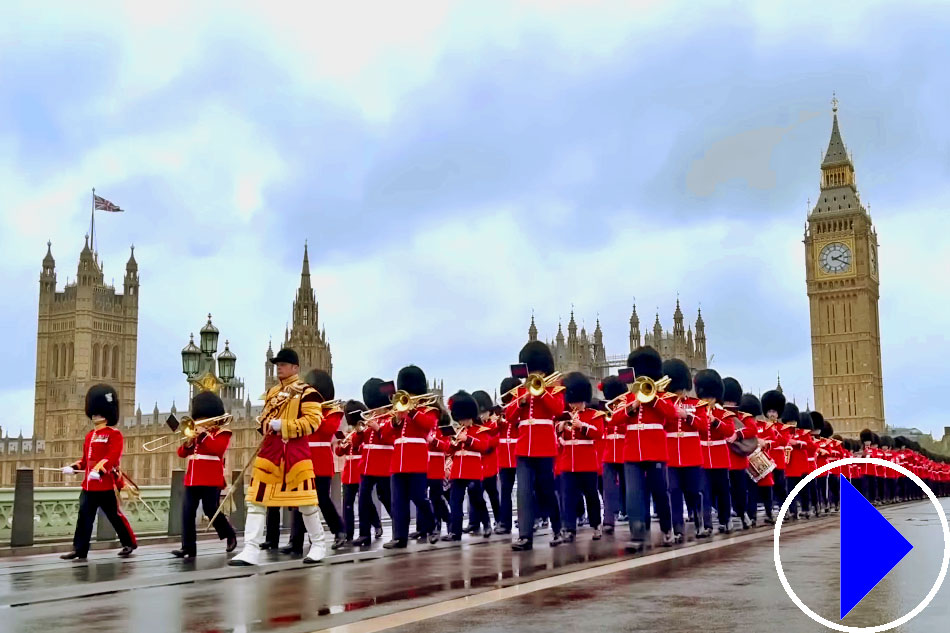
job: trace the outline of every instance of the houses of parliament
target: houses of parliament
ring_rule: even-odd
[[[38,468],[59,468],[81,454],[84,436],[89,426],[83,410],[86,390],[93,384],[106,381],[116,387],[122,406],[121,427],[125,440],[122,468],[140,485],[168,485],[172,469],[181,467],[174,445],[153,454],[142,451],[142,443],[168,435],[165,419],[178,411],[160,412],[157,403],[149,415],[135,405],[139,303],[139,273],[133,250],[127,262],[121,292],[104,282],[102,263],[88,239],[80,253],[76,277],[58,292],[56,266],[50,243],[42,262],[39,285],[33,438],[4,437],[0,428],[0,487],[13,486],[17,468],[33,468],[37,486],[79,485],[57,473]],[[879,285],[876,232],[857,189],[854,165],[842,142],[835,101],[830,141],[821,166],[820,194],[808,217],[804,239],[806,288],[810,304],[814,401],[839,432],[854,436],[865,427],[882,433],[885,429],[878,313]],[[320,327],[318,305],[310,278],[308,252],[305,244],[299,285],[291,308],[292,322],[285,330],[282,345],[296,349],[302,361],[301,374],[315,367],[332,373],[332,356],[325,330]],[[560,372],[581,371],[595,383],[625,363],[626,354],[607,355],[599,320],[590,336],[582,325],[579,332],[572,309],[565,336],[560,322],[555,336],[547,341]],[[630,318],[629,349],[645,344],[655,347],[664,358],[681,358],[695,371],[707,367],[707,339],[701,312],[688,328],[677,298],[672,331],[663,330],[658,313],[651,329],[642,334],[635,305]],[[239,469],[252,455],[259,441],[255,419],[260,410],[245,394],[242,380],[221,392],[228,411],[233,414],[233,437],[226,469]],[[266,389],[275,383],[271,344],[265,353],[263,383]],[[540,340],[533,315],[528,330],[528,340]],[[442,391],[442,385],[431,385],[431,390]]]

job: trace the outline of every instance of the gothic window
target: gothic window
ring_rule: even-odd
[[[58,371],[59,363],[59,345],[54,344],[52,348],[52,361],[51,365],[52,367],[53,377],[58,377],[59,375]]]
[[[92,377],[99,377],[99,371],[100,348],[99,344],[94,344],[93,348],[92,361],[92,366],[91,373]]]
[[[60,347],[60,353],[59,351],[60,361],[60,368],[59,375],[62,377],[66,377],[68,368],[67,359],[67,347],[64,342]]]
[[[74,370],[74,343],[70,341],[68,348],[68,376],[72,377]]]
[[[109,369],[110,359],[110,349],[108,345],[104,345],[102,348],[102,363],[101,361],[102,375],[104,377],[109,377],[110,373]]]
[[[111,376],[114,380],[118,378],[119,354],[119,346],[113,346],[112,351],[112,369]]]

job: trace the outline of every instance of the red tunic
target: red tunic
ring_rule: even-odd
[[[505,407],[506,420],[518,428],[517,456],[534,457],[556,457],[558,453],[556,436],[553,419],[564,411],[564,388],[560,386],[546,388],[545,393],[538,397],[528,395],[518,398],[527,392],[526,387],[520,386],[514,400]]]
[[[598,472],[599,464],[595,443],[603,434],[604,412],[586,408],[578,413],[578,420],[573,424],[573,428],[562,430],[559,437],[563,449],[558,458],[558,464],[561,472]]]
[[[482,457],[483,479],[498,475],[499,470],[497,449],[499,445],[499,440],[497,422],[494,418],[490,418],[482,424],[487,430],[489,437],[489,447]]]
[[[772,448],[776,443],[782,441],[778,428],[774,423],[765,418],[760,416],[755,418],[759,438],[761,439],[760,446],[763,452],[775,461]],[[757,485],[761,487],[770,487],[774,485],[774,480],[773,471],[758,481]],[[784,464],[784,450],[782,453],[783,466]],[[776,462],[776,469],[779,467]]]
[[[307,437],[311,455],[314,471],[316,477],[333,477],[335,470],[332,446],[332,439],[339,428],[344,416],[343,410],[338,408],[331,410],[324,415],[321,423],[315,432]]]
[[[803,477],[815,469],[815,456],[817,453],[817,447],[809,431],[801,429],[795,429],[794,434],[790,442],[792,446],[791,458],[787,466],[786,472],[788,477]]]
[[[344,462],[341,477],[342,484],[358,484],[360,481],[360,475],[362,468],[362,453],[361,449],[362,439],[362,433],[353,432],[350,436],[350,442],[344,445],[345,439],[335,447],[335,451],[336,455],[344,457]]]
[[[390,468],[393,452],[393,445],[385,439],[386,435],[391,437],[391,432],[388,428],[390,424],[389,418],[381,418],[379,432],[367,427],[362,435],[362,441],[360,446],[362,453],[362,476],[373,476],[388,477],[391,473]]]
[[[699,428],[688,418],[673,416],[666,419],[665,424],[667,443],[668,465],[672,467],[688,467],[699,466],[703,465],[702,451]],[[696,404],[700,401],[691,397],[686,396],[674,398],[673,403],[677,410],[691,415],[695,412]]]
[[[118,469],[123,447],[123,437],[120,431],[115,427],[110,427],[103,424],[88,432],[85,438],[82,458],[71,465],[75,470],[85,472],[81,489],[89,491],[102,491],[113,490],[117,485],[114,469]],[[93,470],[99,471],[101,478],[97,480],[93,480],[88,477]]]
[[[214,432],[201,433],[192,445],[180,445],[177,450],[178,456],[187,459],[187,468],[184,480],[184,486],[208,486],[222,488],[226,487],[224,456],[232,437],[231,431],[227,429],[220,429]]]
[[[668,458],[665,423],[667,418],[676,416],[676,409],[672,402],[673,394],[661,394],[648,403],[639,405],[634,413],[630,408],[636,400],[636,393],[627,393],[625,401],[627,405],[613,416],[615,422],[625,425],[624,454],[624,461],[633,463],[648,461],[666,462]]]
[[[419,407],[405,414],[404,421],[398,424],[396,419],[382,429],[384,438],[384,443],[393,445],[390,468],[392,473],[428,473],[428,438],[431,431],[437,427],[440,415],[439,410],[433,407]]]
[[[624,440],[626,433],[626,417],[608,416],[605,420],[605,425],[603,451],[601,458],[602,463],[622,464],[624,461]]]
[[[693,422],[700,431],[701,446],[703,453],[703,467],[707,469],[728,469],[730,464],[729,452],[731,452],[726,441],[735,431],[735,415],[718,405],[707,406],[699,405],[694,414]]]
[[[498,429],[496,433],[499,443],[496,450],[499,469],[512,468],[516,468],[516,450],[518,439],[518,430],[516,426],[508,422],[505,418],[498,419]]]
[[[737,416],[736,429],[737,440],[753,438],[758,436],[758,429],[754,417],[747,413],[738,411],[732,408],[728,409]],[[730,470],[745,470],[748,466],[748,457],[740,455],[731,449],[729,450],[730,460]]]
[[[427,479],[432,480],[444,480],[445,474],[445,454],[442,443],[445,438],[445,436],[441,429],[437,427],[430,434],[428,440],[428,458]]]
[[[445,437],[440,442],[442,449],[452,456],[452,463],[450,479],[473,480],[482,480],[482,453],[488,449],[490,431],[482,426],[467,427],[466,439],[457,445],[453,442],[453,438]]]

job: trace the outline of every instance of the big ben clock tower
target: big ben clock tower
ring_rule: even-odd
[[[831,421],[838,432],[855,435],[865,428],[882,433],[884,429],[884,417],[879,320],[879,283],[876,233],[869,214],[861,202],[856,185],[854,166],[846,150],[839,131],[836,98],[833,103],[833,124],[828,148],[821,165],[820,196],[808,217],[805,236],[807,293],[810,301],[810,311],[815,408]]]

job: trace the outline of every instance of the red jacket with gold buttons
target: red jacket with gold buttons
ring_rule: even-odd
[[[602,463],[622,464],[624,461],[624,441],[626,433],[626,417],[620,418],[616,416],[606,416],[605,421],[604,436],[603,440],[601,460]]]
[[[512,402],[505,407],[505,416],[509,423],[518,427],[517,455],[529,457],[556,457],[558,453],[556,434],[553,420],[564,411],[564,388],[560,386],[547,387],[544,394],[538,397],[526,395],[527,387],[520,386]]]
[[[123,449],[123,436],[117,428],[108,426],[103,422],[96,428],[88,432],[85,438],[82,458],[71,465],[75,470],[85,472],[81,489],[89,491],[102,491],[113,490],[117,483],[113,470],[118,468]],[[95,470],[100,473],[101,478],[97,480],[90,479],[88,475]]]
[[[445,475],[445,454],[442,441],[446,438],[440,427],[436,427],[430,434],[428,438],[428,460],[427,479],[444,481]]]
[[[641,404],[633,411],[633,405],[636,401],[636,393],[627,393],[625,401],[628,405],[614,414],[612,422],[621,425],[625,428],[624,450],[624,461],[634,463],[647,461],[666,462],[668,458],[665,424],[667,417],[676,417],[676,410],[671,400],[674,394],[660,394],[650,402]]]
[[[199,434],[192,445],[180,445],[177,451],[179,457],[187,459],[187,468],[184,480],[184,486],[207,486],[221,488],[226,487],[224,457],[232,437],[231,431],[227,429],[219,429]]]
[[[428,438],[433,429],[437,427],[440,416],[439,409],[432,407],[418,407],[404,414],[398,414],[383,430],[385,443],[393,445],[390,468],[392,473],[427,473],[429,457],[428,452]]]
[[[731,411],[737,418],[734,422],[737,436],[737,441],[744,439],[754,438],[758,437],[758,427],[753,416],[745,412],[741,412],[730,406],[727,410]],[[729,451],[730,459],[730,470],[745,470],[748,466],[748,457],[741,455],[730,449]]]
[[[517,426],[509,422],[504,418],[500,418],[497,424],[498,428],[496,434],[498,438],[498,446],[496,450],[499,469],[511,469],[516,468],[517,462],[517,456],[518,430]]]
[[[332,477],[335,473],[335,465],[333,456],[332,439],[339,428],[344,416],[343,410],[339,408],[334,408],[325,413],[319,426],[315,432],[308,436],[308,440],[314,471],[316,477]]]
[[[811,435],[810,431],[803,429],[792,429],[793,434],[789,443],[792,446],[791,457],[786,469],[786,473],[788,477],[803,477],[815,469],[815,456],[817,453],[817,447]]]
[[[587,408],[577,413],[577,417],[571,428],[563,428],[560,432],[559,438],[563,449],[558,458],[559,471],[564,472],[597,472],[600,467],[600,462],[595,444],[603,435],[604,412]]]

